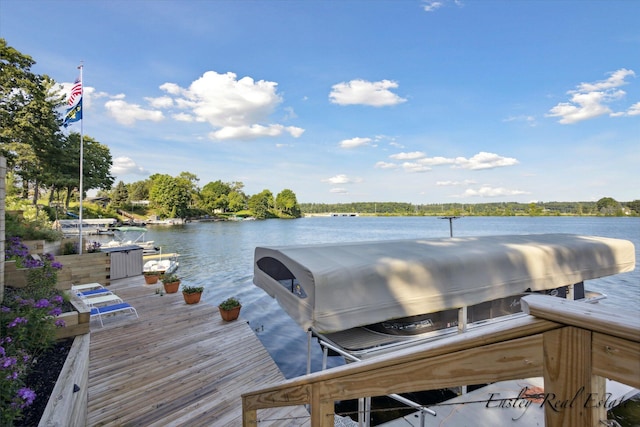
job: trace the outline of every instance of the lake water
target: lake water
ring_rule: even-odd
[[[203,302],[215,305],[229,296],[238,296],[243,305],[241,317],[248,321],[285,376],[289,378],[306,374],[307,342],[306,333],[283,311],[273,299],[252,283],[254,250],[256,246],[268,246],[414,238],[436,238],[449,236],[449,221],[433,217],[311,217],[292,220],[279,220],[193,223],[169,227],[150,227],[146,237],[162,247],[163,252],[176,252],[181,254],[178,274],[184,283],[204,286]],[[568,217],[464,217],[453,221],[453,234],[460,237],[469,236],[507,234],[568,233],[592,235],[628,239],[636,246],[636,258],[640,260],[640,218]],[[640,267],[632,272],[588,282],[588,288],[606,293],[609,297],[600,304],[631,311],[640,316]],[[319,346],[313,345],[312,371],[321,369],[322,354]],[[330,367],[342,363],[339,357],[330,357]]]

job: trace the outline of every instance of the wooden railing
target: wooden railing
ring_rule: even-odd
[[[339,367],[286,381],[281,384],[242,394],[243,427],[255,427],[258,422],[258,410],[285,406],[310,405],[311,427],[326,427],[334,425],[334,401],[423,390],[429,390],[533,377],[543,377],[545,394],[552,393],[557,401],[570,400],[579,389],[584,396],[605,396],[605,377],[640,389],[640,319],[633,313],[624,313],[601,306],[575,302],[547,296],[533,295],[522,298],[523,310],[530,315],[508,322],[474,330],[449,338],[360,362]],[[560,412],[545,406],[545,423],[546,427],[567,426],[598,426],[601,419],[606,421],[606,406],[595,405],[565,405]]]

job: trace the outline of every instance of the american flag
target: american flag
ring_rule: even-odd
[[[80,79],[81,78],[77,78],[74,83],[73,87],[72,87],[68,102],[68,105],[71,106],[75,104],[77,99],[82,95],[82,83]]]

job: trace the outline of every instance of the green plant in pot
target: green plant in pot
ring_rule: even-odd
[[[146,284],[153,284],[157,283],[160,277],[160,273],[153,271],[144,271],[143,274],[145,281]]]
[[[175,293],[178,291],[180,283],[181,283],[180,279],[174,274],[165,274],[161,279],[162,282],[166,293]]]
[[[218,308],[220,313],[223,320],[228,321],[236,320],[238,318],[241,307],[241,304],[238,298],[230,297],[225,300],[219,304]]]
[[[193,286],[185,285],[182,289],[183,296],[187,304],[194,304],[199,302],[203,291],[205,287],[197,286]]]

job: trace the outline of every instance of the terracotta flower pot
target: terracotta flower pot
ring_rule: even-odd
[[[187,293],[183,292],[183,296],[186,303],[189,304],[195,304],[199,302],[201,297],[201,293]]]
[[[164,283],[163,282],[164,288],[166,293],[175,293],[178,291],[180,283],[180,281],[174,281],[176,282]]]
[[[144,277],[146,284],[155,284],[157,283],[159,279],[159,275],[146,275],[145,273]]]
[[[230,309],[226,310],[219,307],[219,311],[221,316],[224,321],[232,321],[237,319],[238,318],[241,307],[242,306],[237,306],[237,307]]]

